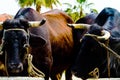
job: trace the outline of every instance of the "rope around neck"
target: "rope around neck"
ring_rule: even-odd
[[[28,54],[28,72],[29,76],[36,77],[43,77],[41,78],[45,77],[45,74],[41,71],[36,68],[32,63],[33,56],[30,54]]]
[[[98,40],[97,39],[94,35],[90,34],[91,35],[83,35],[85,36],[89,36],[93,38],[95,40],[103,47],[107,50],[107,56],[108,66],[107,64],[108,68],[108,77],[110,77],[110,56],[109,55],[111,54],[108,54],[108,51],[114,56],[118,59],[120,60],[120,55],[119,55],[114,51],[110,48],[109,49],[108,44],[107,42],[107,46],[103,43],[102,43]],[[94,73],[94,70],[93,71]]]
[[[118,59],[120,60],[120,55],[118,55],[115,51],[112,50],[112,49],[107,46],[104,43],[102,43],[96,39],[94,36],[92,36],[92,34],[91,35],[89,35],[90,37],[93,37],[93,39],[95,39],[101,46],[108,50],[109,52],[111,52],[112,55],[115,56]],[[86,35],[85,36],[86,36]],[[88,35],[87,36],[88,36]]]

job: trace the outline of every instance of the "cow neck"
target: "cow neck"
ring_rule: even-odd
[[[94,72],[94,70],[98,68],[101,74],[107,73],[105,72],[108,71],[108,77],[110,77],[110,57],[108,49],[106,48],[109,44],[109,39],[107,40],[104,46],[102,45],[105,43],[101,43],[98,39],[93,36],[89,36],[91,37],[100,44],[100,46],[104,47],[107,51],[107,55],[105,60],[104,61],[104,62],[99,65],[96,65],[96,68],[92,71],[89,73],[93,72]],[[93,73],[93,74],[94,74],[95,73]]]

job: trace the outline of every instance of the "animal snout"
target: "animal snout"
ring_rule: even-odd
[[[13,73],[18,73],[22,71],[23,71],[23,64],[21,63],[9,63],[8,66],[8,70]]]

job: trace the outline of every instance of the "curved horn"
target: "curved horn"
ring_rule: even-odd
[[[98,39],[102,39],[106,40],[109,39],[110,35],[109,31],[103,30],[102,29],[103,36],[97,36]]]
[[[91,36],[95,37],[100,40],[104,39],[105,40],[109,39],[110,35],[110,33],[108,31],[104,30],[102,30],[102,32],[103,36],[100,36],[92,34],[85,34],[85,36]]]
[[[3,22],[0,22],[0,29],[3,29]]]
[[[46,22],[46,19],[42,19],[41,21],[30,21],[28,22],[31,28],[32,27],[38,27],[42,25]]]
[[[91,25],[87,24],[67,24],[67,25],[76,29],[89,29]]]

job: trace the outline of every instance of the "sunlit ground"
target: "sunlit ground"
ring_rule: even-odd
[[[43,78],[31,77],[0,77],[0,80],[45,80]],[[96,79],[90,78],[92,79],[86,79],[89,80],[120,80],[120,78],[102,78]],[[74,80],[83,80],[80,78],[78,78],[74,76],[71,78]],[[65,80],[65,76],[64,73],[61,80]],[[50,78],[50,80],[51,80],[51,79]]]
[[[43,78],[39,78],[31,77],[0,77],[0,80],[45,80]],[[89,80],[120,80],[120,78],[101,78],[99,79],[86,79]],[[73,80],[82,80],[82,79],[74,77],[73,76]],[[65,80],[65,78],[63,76],[61,80]],[[51,79],[50,78],[50,80],[51,80]]]

